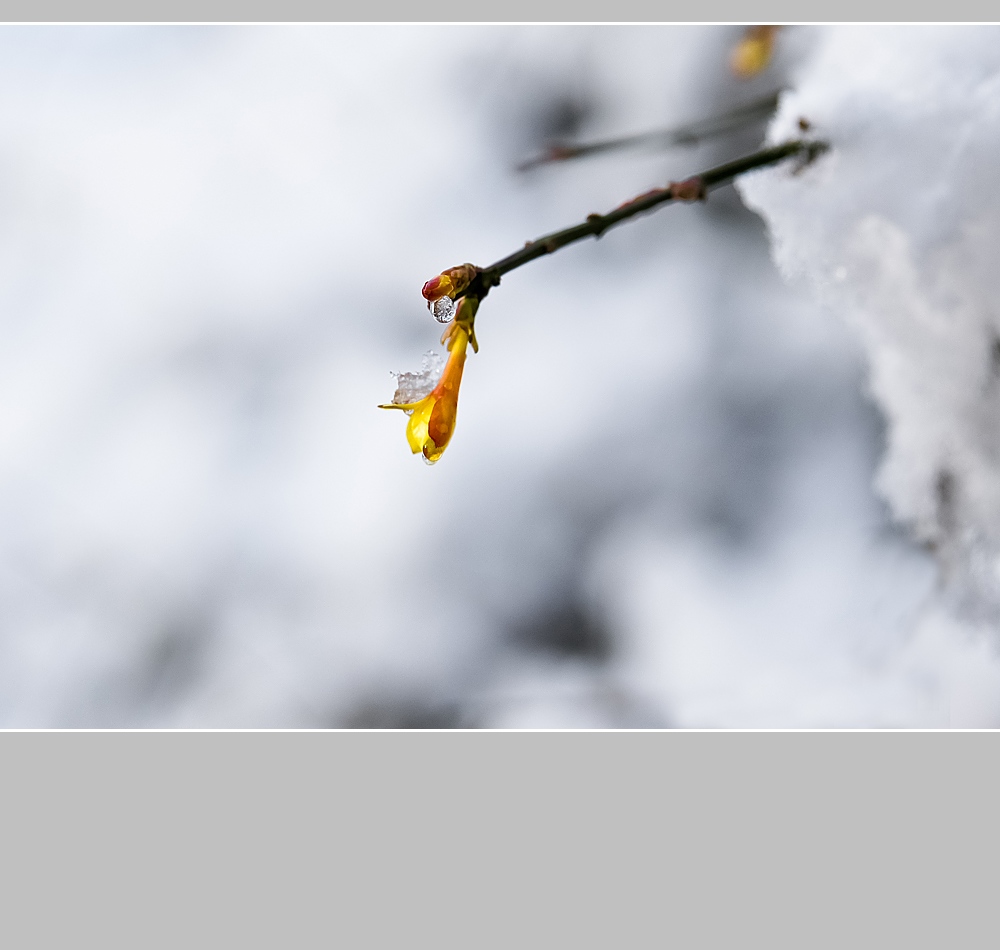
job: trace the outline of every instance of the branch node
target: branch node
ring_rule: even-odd
[[[590,225],[595,238],[600,238],[605,229],[604,220],[604,216],[597,213],[587,215],[586,222]]]
[[[670,182],[669,189],[672,198],[678,201],[689,202],[706,200],[707,194],[704,182],[700,176],[694,176],[681,182]]]

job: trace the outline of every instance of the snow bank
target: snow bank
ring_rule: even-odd
[[[798,73],[769,130],[770,142],[799,136],[799,118],[811,123],[810,134],[830,141],[832,150],[798,175],[785,166],[745,177],[738,186],[745,199],[768,223],[776,262],[787,276],[808,282],[818,299],[857,328],[869,362],[871,391],[888,420],[888,443],[876,483],[897,517],[938,554],[950,590],[963,608],[996,619],[1000,610],[1000,161],[1000,30],[994,27],[830,28]]]

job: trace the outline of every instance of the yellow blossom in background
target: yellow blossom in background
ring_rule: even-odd
[[[437,385],[425,397],[413,402],[383,404],[379,408],[404,410],[409,416],[406,433],[411,450],[414,454],[422,453],[427,463],[434,463],[441,457],[453,434],[457,416],[458,396],[469,342],[472,336],[472,324],[479,301],[464,298],[459,301],[455,320],[447,327],[442,338],[450,354]]]
[[[730,63],[731,70],[739,78],[748,79],[764,70],[771,60],[776,36],[781,26],[765,25],[755,25],[747,28],[742,39],[732,52]]]

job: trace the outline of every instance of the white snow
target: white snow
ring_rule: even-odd
[[[878,487],[896,516],[938,553],[947,579],[965,608],[1000,618],[1000,308],[1000,270],[997,266],[1000,224],[1000,30],[993,27],[828,28],[814,56],[802,66],[768,134],[773,142],[797,135],[796,122],[803,115],[813,124],[810,134],[830,140],[832,151],[796,177],[781,168],[745,177],[739,188],[746,199],[767,220],[777,262],[787,275],[805,279],[822,305],[850,323],[859,334],[870,367],[870,388],[888,422],[888,444],[878,475]]]

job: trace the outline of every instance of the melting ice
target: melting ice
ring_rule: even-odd
[[[402,405],[417,402],[428,396],[437,384],[443,370],[443,360],[439,352],[434,351],[427,351],[423,356],[420,372],[393,373],[397,382],[397,387],[392,399],[393,404]]]

